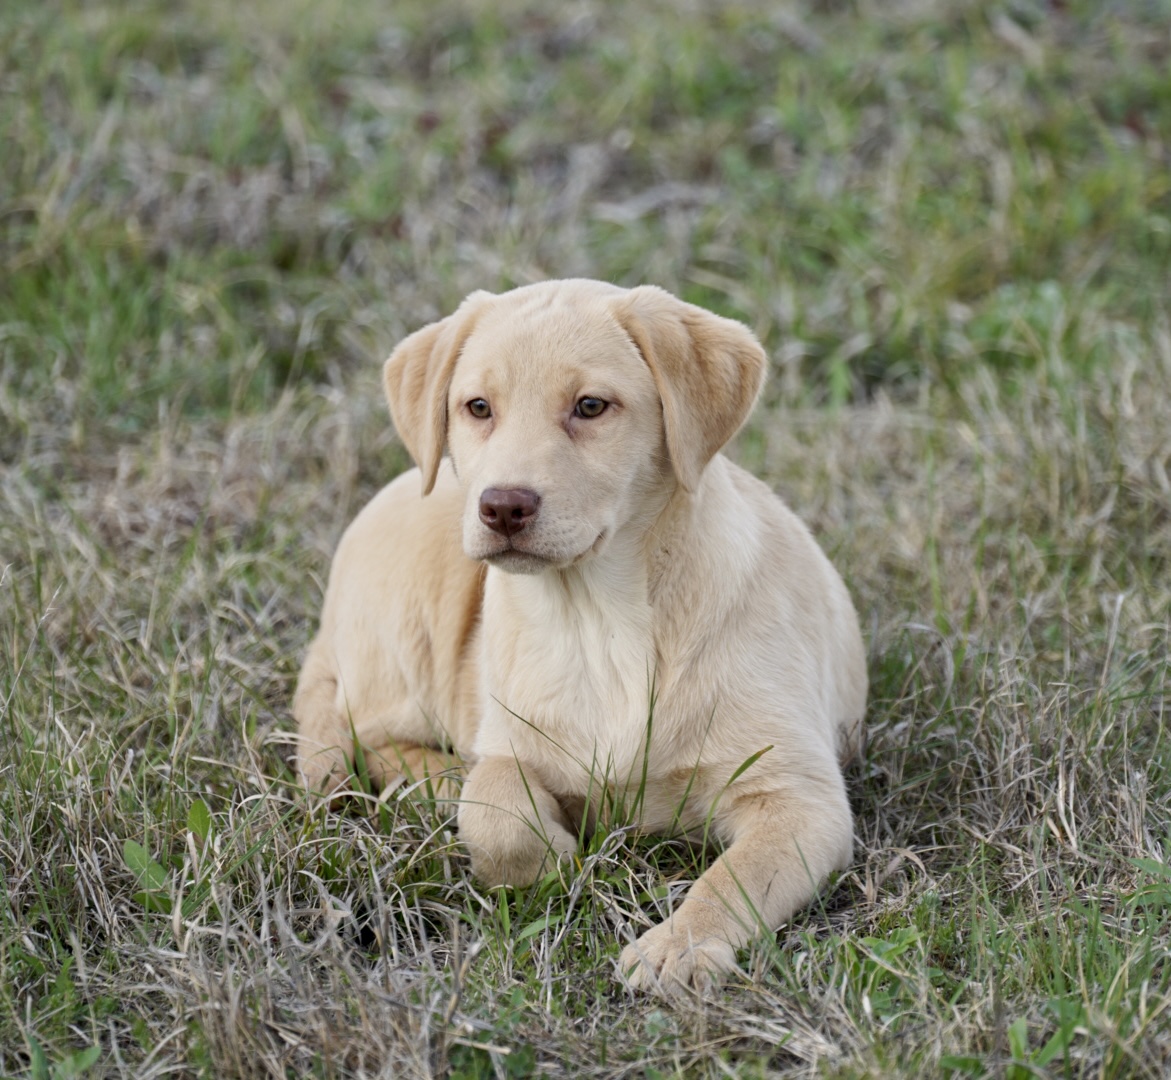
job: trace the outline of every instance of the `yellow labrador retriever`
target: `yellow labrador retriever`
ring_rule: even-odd
[[[329,794],[347,779],[356,743],[375,783],[441,773],[448,747],[471,766],[459,796],[458,828],[478,879],[489,885],[531,883],[558,859],[572,854],[603,803],[618,803],[647,831],[709,830],[727,846],[668,920],[627,946],[619,962],[631,985],[667,992],[705,984],[735,964],[735,950],[758,932],[774,930],[813,897],[826,876],[851,861],[852,821],[840,767],[860,740],[868,680],[858,621],[846,588],[805,527],[768,488],[718,452],[747,417],[762,382],[766,356],[749,330],[648,286],[630,289],[571,279],[468,297],[454,314],[407,337],[385,364],[385,386],[396,428],[419,467],[393,481],[360,513],[341,541],[332,567],[319,634],[309,650],[294,703],[299,729],[299,767],[305,783]]]

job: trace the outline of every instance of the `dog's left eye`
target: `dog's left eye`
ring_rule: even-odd
[[[584,418],[595,418],[605,411],[608,403],[601,399],[593,397],[584,397],[578,401],[575,410],[575,415]]]

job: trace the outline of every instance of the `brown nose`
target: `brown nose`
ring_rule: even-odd
[[[488,488],[480,496],[479,515],[482,522],[494,531],[508,537],[518,532],[536,517],[541,499],[535,492],[524,489],[510,489]]]

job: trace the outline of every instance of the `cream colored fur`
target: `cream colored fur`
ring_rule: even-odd
[[[439,776],[450,749],[470,766],[459,797],[458,831],[484,884],[527,884],[577,847],[583,814],[588,828],[607,802],[623,804],[646,831],[711,830],[727,847],[668,919],[625,947],[619,967],[631,985],[668,992],[705,983],[735,964],[734,950],[760,931],[773,931],[813,897],[827,876],[851,861],[852,822],[840,768],[860,740],[867,682],[857,617],[841,580],[803,525],[767,487],[717,452],[748,415],[764,375],[765,354],[747,329],[648,287],[626,290],[590,281],[559,281],[469,297],[455,314],[406,338],[386,363],[385,384],[397,429],[419,465],[378,494],[347,530],[333,563],[319,634],[309,650],[294,705],[300,735],[299,766],[306,784],[331,793],[345,780],[355,735],[376,783],[430,774],[449,797],[458,785]],[[480,495],[486,488],[524,488],[540,495],[537,516],[510,539],[480,521]],[[574,412],[587,396],[608,403],[593,419]],[[490,417],[473,416],[472,401],[486,402]]]

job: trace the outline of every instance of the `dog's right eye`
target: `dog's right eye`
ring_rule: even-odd
[[[479,419],[485,419],[491,416],[491,409],[487,401],[481,397],[468,402],[467,407],[470,413],[475,417]]]

